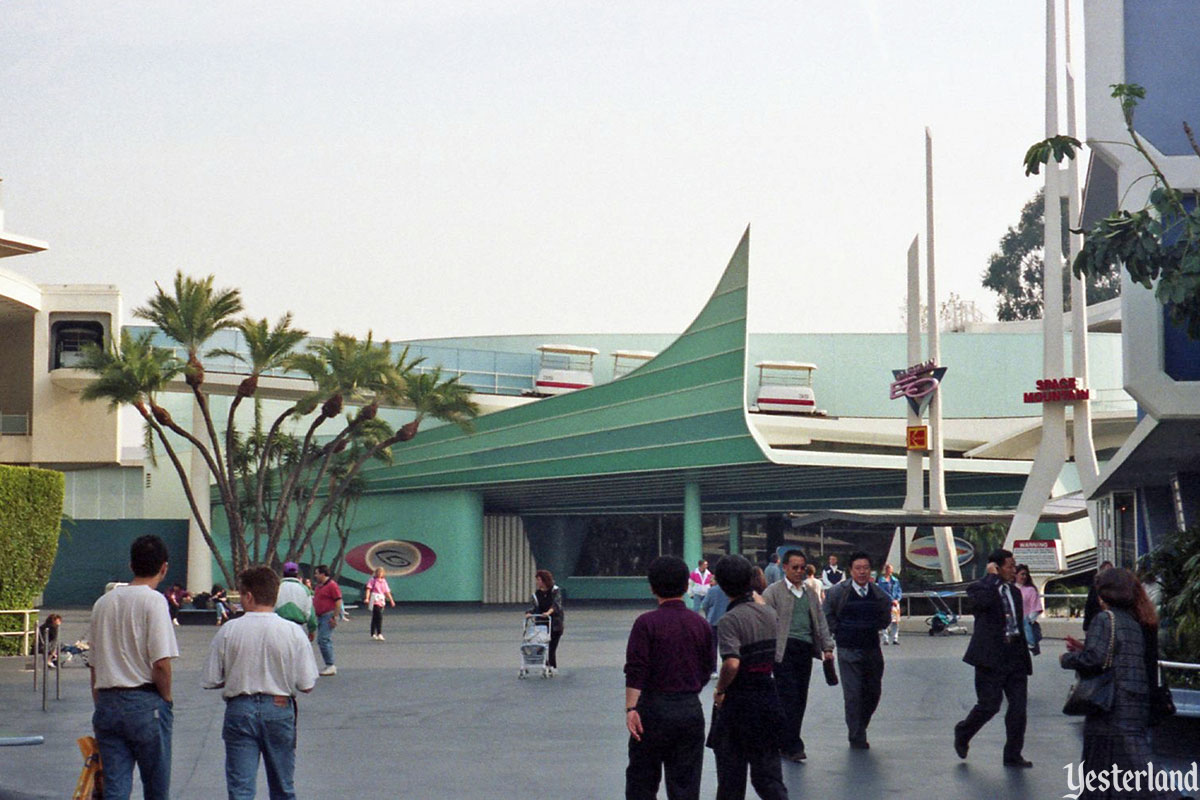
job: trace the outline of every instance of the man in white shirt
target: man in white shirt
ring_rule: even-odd
[[[104,768],[106,797],[126,800],[132,792],[133,766],[137,764],[146,800],[165,800],[169,797],[173,716],[171,659],[180,655],[165,596],[155,590],[168,572],[168,550],[159,536],[138,537],[130,547],[130,564],[134,577],[127,585],[117,586],[94,603],[90,620],[90,678],[94,705],[93,726]]]
[[[317,665],[304,629],[274,613],[280,580],[268,566],[248,568],[238,576],[245,615],[222,626],[212,641],[201,681],[206,689],[221,688],[226,704],[222,737],[225,741],[227,790],[230,800],[253,799],[259,760],[264,761],[271,798],[294,798],[296,693],[312,691],[318,676]]]

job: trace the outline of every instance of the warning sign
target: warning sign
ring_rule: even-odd
[[[1031,573],[1044,573],[1061,572],[1065,567],[1059,540],[1018,540],[1014,542],[1013,552],[1016,563],[1028,565]]]

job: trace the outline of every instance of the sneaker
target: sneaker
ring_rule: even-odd
[[[378,634],[376,638],[380,641],[386,641],[384,636],[382,634]]]
[[[179,620],[177,619],[173,619],[172,621],[175,626],[179,626],[180,624]]]
[[[337,669],[336,665],[329,665],[324,669],[319,672],[319,676],[335,676],[337,673]]]

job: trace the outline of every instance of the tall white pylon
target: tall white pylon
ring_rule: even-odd
[[[935,266],[932,142],[930,130],[925,128],[926,144],[927,314],[928,358],[936,365],[941,365]],[[929,509],[941,513],[947,510],[945,491],[941,398],[942,390],[940,386],[933,394],[928,410],[930,428],[929,445]],[[951,528],[944,526],[934,526],[933,537],[937,548],[943,580],[947,582],[961,582],[961,573]]]
[[[1060,196],[1060,171],[1056,163],[1050,162],[1045,166],[1044,215],[1043,333],[1043,378],[1064,378],[1064,349]],[[1046,402],[1043,406],[1042,436],[1035,459],[1005,541],[1005,547],[1010,549],[1016,540],[1030,538],[1067,458],[1065,404]],[[1046,0],[1046,60],[1045,135],[1051,137],[1058,135],[1058,104],[1055,0]]]

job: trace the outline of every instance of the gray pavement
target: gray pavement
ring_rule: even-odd
[[[626,748],[622,709],[624,640],[642,606],[568,608],[567,630],[560,647],[561,674],[553,679],[516,680],[520,614],[516,608],[412,608],[389,611],[384,624],[387,642],[371,641],[362,611],[334,632],[339,675],[321,679],[315,691],[300,702],[297,784],[301,797],[399,797],[416,799],[621,798]],[[979,734],[965,763],[953,754],[951,727],[973,703],[972,670],[960,661],[968,637],[928,637],[919,619],[908,621],[899,647],[885,647],[884,697],[870,729],[871,751],[848,750],[839,689],[829,689],[814,675],[804,732],[809,759],[803,764],[784,763],[784,776],[792,798],[1060,798],[1067,792],[1064,766],[1079,759],[1082,723],[1059,713],[1071,676],[1056,665],[1063,644],[1048,639],[1031,682],[1026,756],[1036,763],[1032,771],[1002,768],[1003,723],[1000,715]],[[22,659],[0,659],[0,735],[44,734],[43,747],[0,748],[0,797],[69,798],[82,765],[74,739],[91,731],[87,670],[67,668],[62,673],[62,698],[43,713]],[[182,655],[175,665],[174,798],[224,798],[221,698],[199,688],[199,671],[215,628],[186,626],[177,629]],[[1155,747],[1165,768],[1187,768],[1200,754],[1200,723],[1180,720],[1160,730]],[[67,611],[62,634],[68,643],[84,633],[87,611]],[[713,796],[716,785],[712,757],[706,756],[702,796]],[[260,797],[267,797],[265,779],[260,776]],[[711,683],[702,698],[711,705]]]

